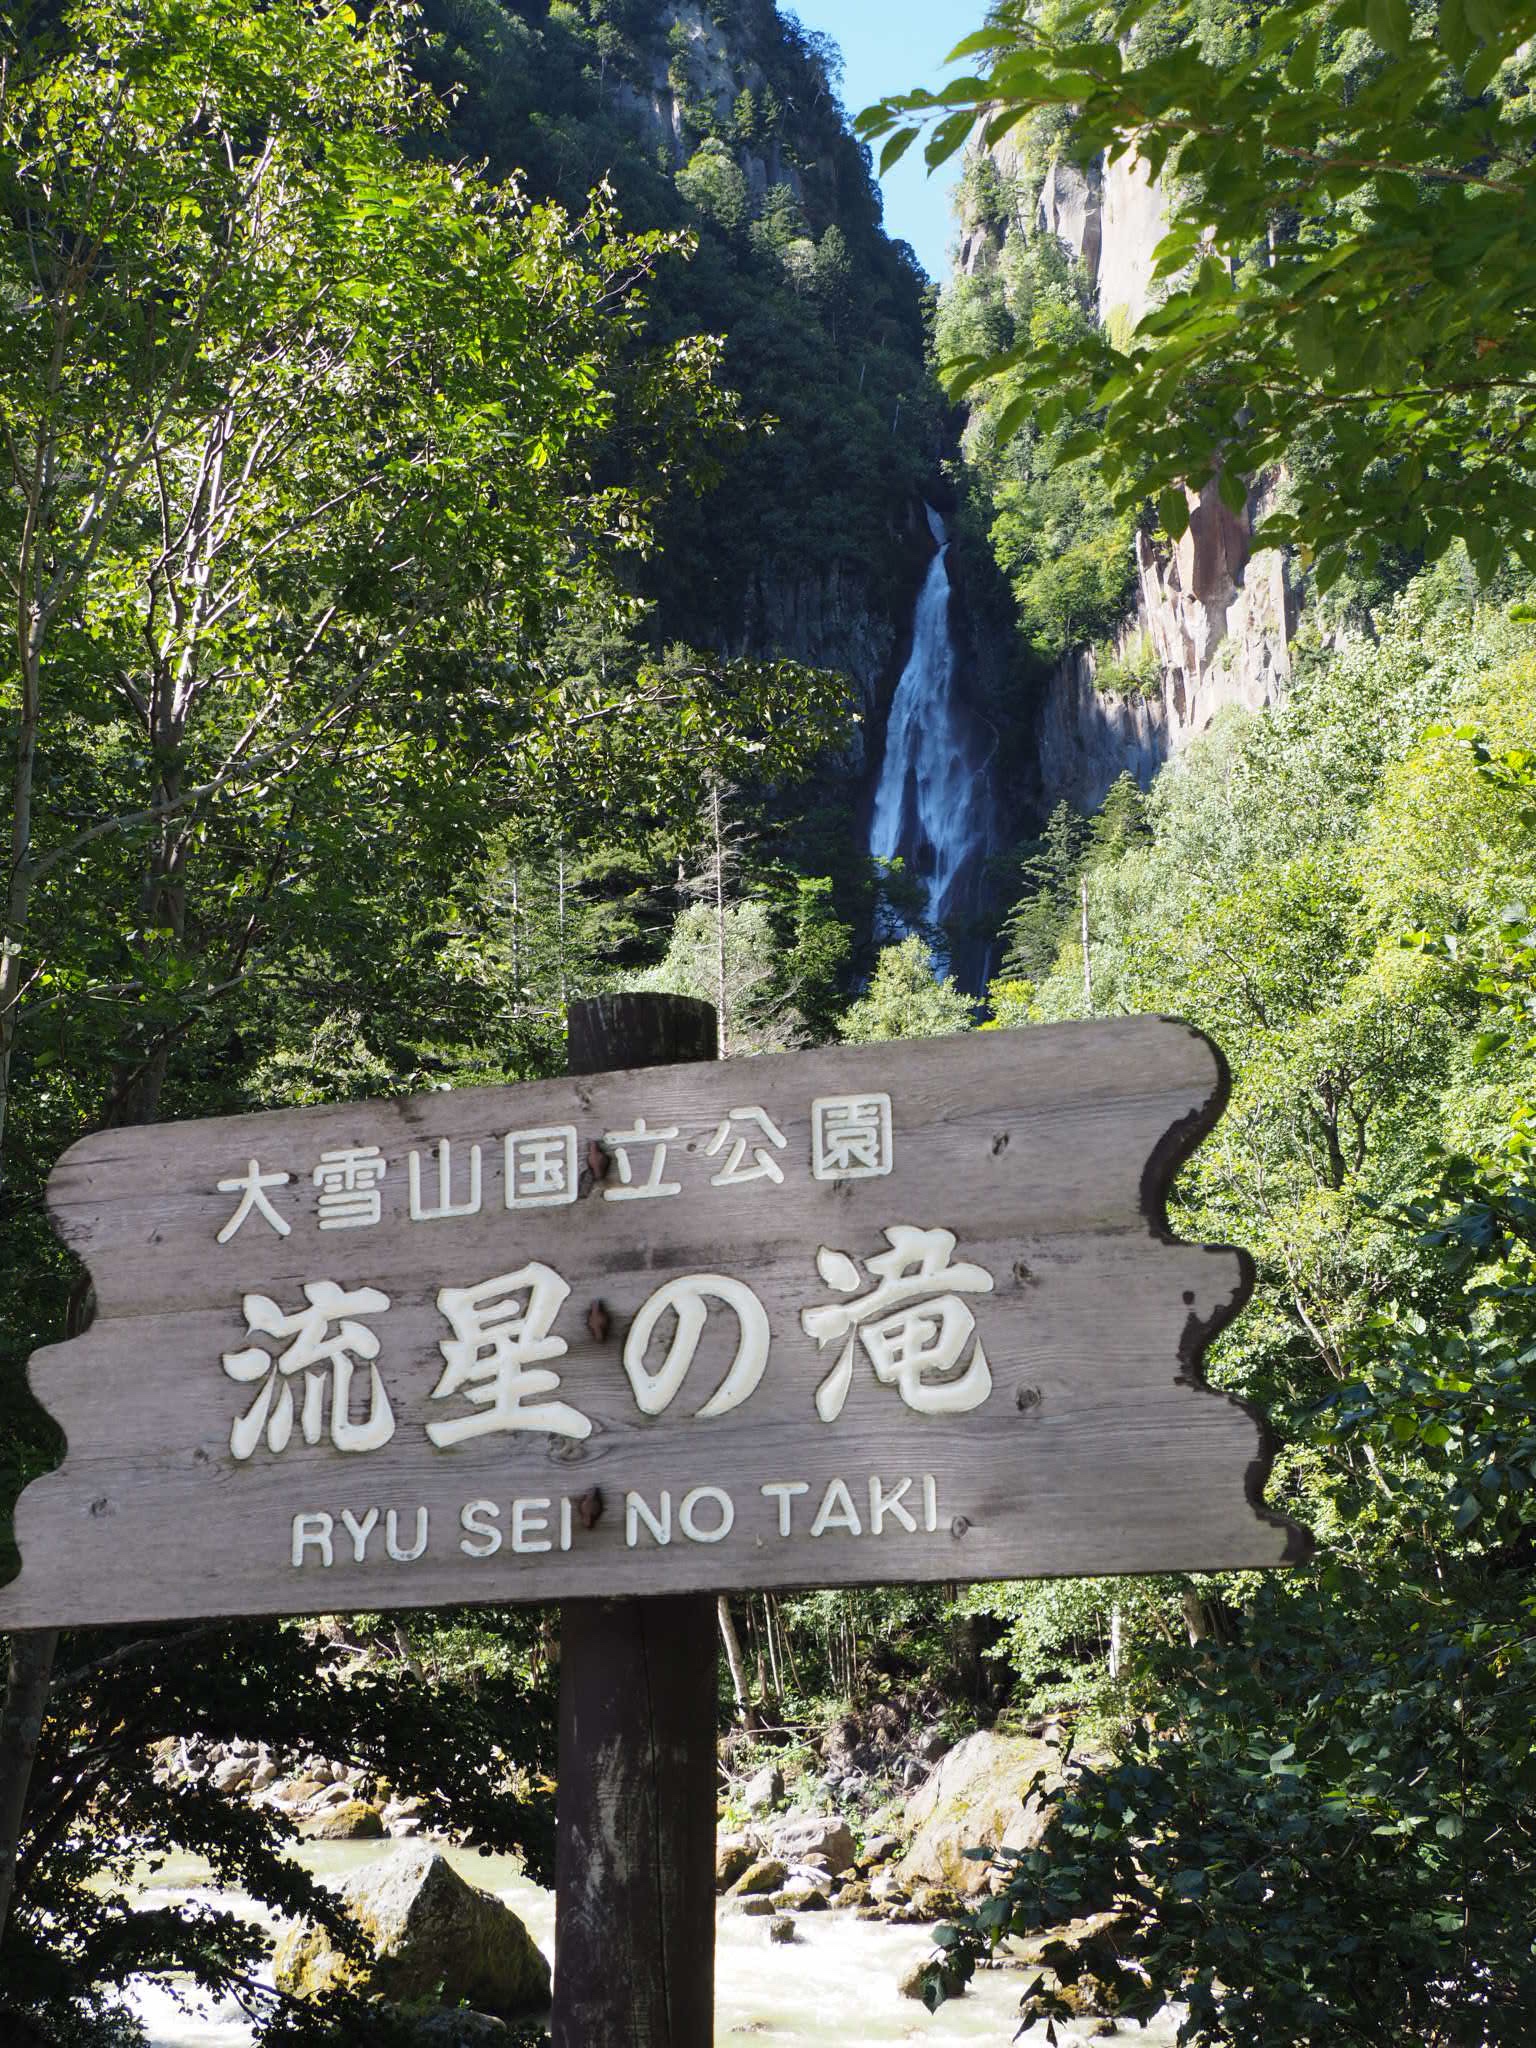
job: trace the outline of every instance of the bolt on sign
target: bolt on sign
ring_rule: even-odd
[[[1172,1020],[1131,1020],[826,1051],[110,1132],[74,1146],[48,1187],[54,1224],[90,1268],[98,1311],[86,1335],[33,1357],[32,1386],[68,1436],[64,1465],[27,1488],[16,1509],[22,1572],[0,1595],[0,1627],[675,1592],[1281,1565],[1306,1554],[1307,1537],[1262,1502],[1270,1455],[1261,1419],[1203,1382],[1202,1350],[1247,1299],[1252,1269],[1241,1251],[1175,1242],[1163,1216],[1170,1179],[1218,1118],[1228,1086],[1220,1056],[1203,1036]]]

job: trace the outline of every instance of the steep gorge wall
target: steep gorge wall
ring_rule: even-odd
[[[1191,523],[1175,545],[1137,534],[1137,609],[1121,634],[1121,647],[1151,643],[1162,682],[1149,696],[1100,689],[1091,650],[1077,649],[1060,663],[1047,683],[1040,714],[1039,757],[1042,802],[1065,799],[1081,810],[1095,808],[1119,774],[1130,772],[1145,786],[1160,767],[1229,704],[1258,710],[1274,703],[1287,687],[1299,597],[1278,551],[1252,552],[1252,534],[1265,508],[1263,487],[1238,514],[1223,505],[1214,485],[1190,499]],[[1028,218],[1012,222],[1009,232],[1054,235],[1082,262],[1094,291],[1099,321],[1115,336],[1128,335],[1154,301],[1153,261],[1164,227],[1163,194],[1139,163],[1124,157],[1086,172],[1058,158],[1047,169]],[[1019,159],[1006,142],[993,151],[1000,170],[1015,190],[1030,188]],[[972,234],[962,246],[963,263],[971,269],[985,259],[984,236]]]

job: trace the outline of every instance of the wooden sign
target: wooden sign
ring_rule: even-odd
[[[1202,1348],[1247,1298],[1251,1268],[1241,1252],[1173,1242],[1162,1209],[1171,1175],[1220,1115],[1226,1072],[1210,1042],[1176,1021],[1130,1020],[626,1073],[106,1133],[75,1146],[49,1183],[55,1225],[90,1267],[99,1309],[87,1334],[33,1357],[32,1386],[69,1439],[64,1466],[26,1489],[16,1512],[22,1572],[0,1595],[3,1628],[732,1589],[1279,1565],[1305,1555],[1307,1538],[1262,1504],[1268,1456],[1261,1420],[1202,1382]]]

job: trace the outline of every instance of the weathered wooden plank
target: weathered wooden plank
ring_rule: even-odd
[[[1246,1298],[1248,1265],[1237,1251],[1171,1243],[1162,1210],[1171,1175],[1220,1112],[1226,1078],[1209,1042],[1171,1020],[1135,1020],[680,1067],[99,1135],[66,1155],[49,1190],[59,1230],[90,1264],[101,1311],[87,1336],[34,1357],[33,1386],[69,1437],[66,1465],[26,1490],[17,1513],[23,1573],[0,1593],[0,1626],[738,1588],[1270,1565],[1302,1555],[1305,1537],[1262,1507],[1267,1455],[1259,1420],[1200,1382],[1202,1346]],[[306,1289],[324,1284],[389,1302],[319,1318],[304,1356]],[[359,1329],[339,1444],[335,1351],[345,1321]],[[510,1351],[522,1385],[498,1428],[491,1368]],[[678,1309],[701,1325],[692,1361],[680,1366]],[[332,1158],[375,1148],[382,1181]],[[546,1267],[556,1286],[484,1288]],[[229,1234],[254,1159],[266,1178]],[[428,1217],[436,1206],[468,1207],[479,1146],[476,1213]],[[667,1145],[618,1141],[642,1119]],[[269,1388],[267,1412],[237,1445],[238,1427]],[[286,1388],[291,1420],[278,1448],[272,1430]]]
[[[568,1601],[561,1607],[555,1971],[551,2031],[553,2048],[590,2048],[605,2041],[640,2048],[709,2048],[714,2038],[716,1746],[717,1652],[713,1601],[705,1594],[634,1600]],[[573,1073],[593,1073],[622,1060],[662,1064],[711,1055],[716,1043],[716,1012],[708,1005],[653,995],[580,1003],[571,1010],[570,1065]]]

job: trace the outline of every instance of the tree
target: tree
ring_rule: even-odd
[[[636,978],[635,986],[674,994],[689,995],[719,1006],[722,1058],[784,1049],[797,1033],[798,1021],[784,998],[782,944],[768,906],[759,900],[732,903],[696,902],[682,911],[674,924],[665,956],[657,967]]]
[[[709,217],[726,234],[734,233],[746,223],[750,210],[750,197],[745,177],[725,144],[716,138],[708,138],[676,174],[677,188],[690,205]]]
[[[944,372],[954,398],[998,376],[1009,380],[1004,435],[1032,417],[1047,429],[1065,416],[1079,425],[1062,452],[1096,454],[1118,509],[1133,513],[1151,496],[1174,539],[1188,527],[1190,498],[1215,479],[1228,506],[1241,510],[1254,475],[1284,463],[1291,488],[1260,529],[1259,544],[1294,543],[1315,557],[1322,588],[1340,576],[1354,550],[1368,569],[1388,544],[1439,557],[1459,536],[1486,577],[1510,551],[1536,565],[1536,477],[1526,451],[1536,385],[1536,261],[1527,224],[1536,201],[1536,128],[1529,93],[1536,11],[1527,1],[1416,12],[1403,0],[1336,0],[1264,8],[1245,18],[1211,5],[1171,22],[1147,0],[1133,0],[1111,18],[1085,6],[1044,14],[1029,0],[1004,0],[953,58],[981,57],[982,72],[888,100],[859,116],[860,133],[885,140],[886,167],[932,123],[926,158],[936,167],[960,149],[978,123],[988,144],[1045,115],[1070,115],[1068,147],[1077,158],[1129,159],[1162,184],[1167,229],[1156,254],[1159,299],[1122,346],[1099,329],[948,361]]]
[[[1212,1354],[1213,1382],[1264,1411],[1283,1444],[1271,1492],[1319,1538],[1315,1566],[1294,1576],[1143,1581],[1126,1600],[1120,1677],[1104,1675],[1090,1589],[988,1588],[970,1598],[1006,1624],[1021,1677],[1113,1730],[1113,1757],[1068,1773],[1039,1847],[1007,1862],[1007,1892],[971,1933],[1029,1933],[1102,1908],[1114,1915],[1075,1956],[1045,1945],[1041,1964],[1068,1973],[1027,1993],[1027,2021],[1062,2017],[1086,1973],[1122,2025],[1180,1998],[1191,2043],[1270,2048],[1349,2040],[1389,2048],[1512,2048],[1525,2037],[1533,1985],[1525,1899],[1536,1857],[1536,1673],[1530,1632],[1532,1269],[1532,893],[1536,880],[1536,674],[1528,625],[1470,599],[1454,561],[1422,574],[1379,619],[1379,636],[1306,663],[1282,706],[1219,723],[1144,800],[1125,787],[1098,854],[1079,856],[1093,888],[1095,1001],[1186,1017],[1220,1042],[1233,1072],[1229,1106],[1175,1190],[1172,1221],[1180,1238],[1246,1244],[1258,1269],[1254,1301]],[[1068,923],[1030,1007],[1034,1019],[1082,1014],[1081,964]]]
[[[572,674],[548,660],[553,625],[573,613],[633,622],[624,561],[648,547],[655,500],[692,468],[724,415],[710,343],[645,348],[641,287],[681,239],[621,236],[605,199],[578,221],[432,153],[436,113],[409,70],[411,11],[210,0],[83,0],[45,35],[0,31],[0,555],[12,603],[0,688],[11,761],[0,982],[0,1135],[6,1166],[7,1410],[27,1340],[42,1335],[71,1283],[40,1215],[47,1162],[84,1124],[153,1118],[180,1070],[183,1108],[239,1107],[241,1030],[260,1036],[274,1006],[344,1022],[349,1005],[326,994],[399,956],[405,907],[486,853],[506,815],[559,816],[569,833],[688,785],[698,730],[757,755],[765,717],[788,742],[807,705],[774,670]],[[0,1910],[9,1984],[54,1975],[50,1997],[89,1996],[92,1974],[190,1953],[217,1976],[236,1954],[172,1916],[124,1942],[116,1903],[80,1892],[75,1833],[110,1772],[129,1792],[125,1841],[164,1838],[144,1748],[168,1714],[213,1711],[164,1677],[139,1645],[133,1713],[115,1685],[59,1688],[50,1637],[16,1638],[0,1755]],[[246,1650],[250,1670],[285,1671],[284,1740],[303,1741],[301,1668],[316,1664],[315,1645],[271,1635]],[[285,1896],[279,1862],[243,1823],[219,1838],[248,1881]],[[398,1085],[399,1066],[317,1033],[310,1068],[325,1069],[328,1043],[369,1086]],[[614,484],[602,471],[620,420],[640,484]],[[18,1453],[25,1470],[48,1456],[33,1414]],[[43,1793],[25,1797],[36,1742],[47,1759]],[[413,975],[390,991],[403,1012]]]
[[[552,730],[562,716],[528,659],[549,605],[599,591],[619,506],[579,481],[608,412],[603,369],[637,314],[624,300],[671,243],[619,240],[601,208],[583,225],[401,149],[400,133],[431,114],[404,66],[403,16],[383,8],[367,24],[279,0],[250,32],[245,9],[213,0],[190,13],[155,0],[104,0],[75,9],[62,54],[37,41],[13,51],[3,78],[7,234],[0,395],[9,483],[1,517],[17,625],[6,668],[17,695],[4,949],[0,949],[0,1144],[22,992],[49,972],[26,948],[36,892],[62,883],[100,840],[125,836],[143,848],[141,994],[184,932],[188,867],[206,818],[323,760],[377,751],[383,722],[439,746],[457,718],[475,726],[482,746],[542,693]],[[110,731],[133,732],[148,772],[127,804],[91,804],[84,825],[36,817],[38,770]],[[420,688],[423,664],[443,662],[451,632],[461,703]],[[164,1062],[152,1041],[132,1085],[146,1102]],[[709,364],[677,354],[673,373],[698,392]],[[644,542],[644,505],[629,504],[630,543]]]
[[[852,1005],[838,1026],[844,1040],[855,1043],[940,1036],[970,1029],[975,1020],[975,1006],[950,977],[936,978],[930,948],[916,934],[881,950],[867,994]]]

